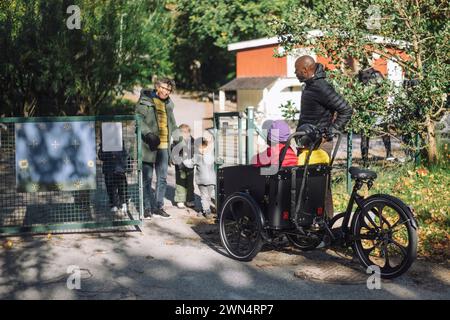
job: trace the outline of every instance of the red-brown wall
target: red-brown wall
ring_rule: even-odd
[[[267,46],[242,50],[238,51],[236,54],[236,69],[237,77],[255,77],[278,76],[287,76],[287,66],[286,57],[278,58],[274,58],[274,49],[278,47],[278,45],[274,45],[272,46]]]
[[[271,46],[266,46],[241,50],[237,51],[236,56],[236,69],[237,77],[256,77],[279,76],[283,77],[287,75],[287,57],[275,58],[274,56],[274,50],[278,48],[278,45],[269,45]],[[373,61],[373,65],[374,69],[379,70],[385,77],[387,74],[387,59],[382,57]],[[337,67],[332,64],[330,58],[317,55],[317,62],[323,64],[327,70],[333,70]],[[409,57],[404,51],[397,49],[390,48],[388,50],[391,55],[399,58],[404,61],[407,61]]]

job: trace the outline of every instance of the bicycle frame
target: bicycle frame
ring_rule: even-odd
[[[358,194],[358,192],[361,188],[363,186],[364,182],[360,180],[356,180],[353,189],[345,212],[344,213],[344,218],[341,229],[344,235],[345,236],[349,234],[349,225],[353,207],[356,201],[357,207],[362,208],[363,207],[363,203],[364,197]],[[370,189],[373,182],[372,180],[367,181],[369,188]]]
[[[293,215],[293,221],[295,225],[297,230],[304,234],[303,228],[298,224],[298,216],[301,211],[302,201],[305,188],[307,184],[309,163],[315,143],[318,142],[317,140],[309,147],[307,156],[306,156],[304,168],[301,169],[306,173],[303,176],[299,194],[296,199],[295,176],[295,171],[293,171],[292,182],[291,197],[294,201],[291,200],[291,211]],[[307,133],[303,131],[297,131],[289,136],[284,148],[280,154],[279,161],[279,170],[281,169],[283,161],[293,138],[303,136]],[[328,166],[332,168],[342,137],[342,132],[337,132],[334,136],[338,135],[338,140],[333,150],[331,160]],[[322,135],[319,135],[318,139],[322,139]],[[328,183],[332,183],[329,180]]]

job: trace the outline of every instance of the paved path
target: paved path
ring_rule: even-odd
[[[216,226],[202,218],[196,218],[194,211],[171,208],[172,219],[155,218],[144,222],[141,232],[134,231],[118,233],[56,235],[25,238],[12,238],[13,246],[10,250],[0,249],[0,299],[351,299],[450,299],[450,288],[449,269],[441,265],[417,262],[407,274],[393,281],[383,281],[380,290],[369,290],[366,285],[366,276],[356,263],[341,254],[337,254],[330,250],[302,253],[288,247],[281,247],[276,250],[265,248],[251,263],[236,262],[225,255],[218,239]],[[67,268],[71,265],[77,265],[81,271],[81,290],[71,290],[67,288]]]

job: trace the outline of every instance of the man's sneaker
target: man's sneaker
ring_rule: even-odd
[[[121,209],[121,210],[125,215],[128,211],[127,204],[125,203],[123,203]]]
[[[186,207],[183,202],[179,202],[178,201],[177,206],[179,209],[184,209]]]
[[[186,202],[186,206],[190,208],[196,207],[195,206],[195,202],[191,201],[187,201],[189,202]]]
[[[114,206],[111,208],[111,212],[115,212],[114,213],[118,211],[118,207]]]
[[[150,209],[145,209],[144,214],[144,219],[150,219],[152,217],[152,213]]]
[[[153,211],[153,215],[155,215],[156,217],[167,218],[165,219],[172,217],[163,210],[165,209],[160,208],[158,209],[157,209]]]
[[[391,155],[390,155],[386,157],[386,161],[394,161],[395,159],[395,157]]]

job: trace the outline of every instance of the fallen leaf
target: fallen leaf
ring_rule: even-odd
[[[10,240],[8,240],[4,242],[3,247],[6,249],[11,249],[13,246],[13,242]]]

